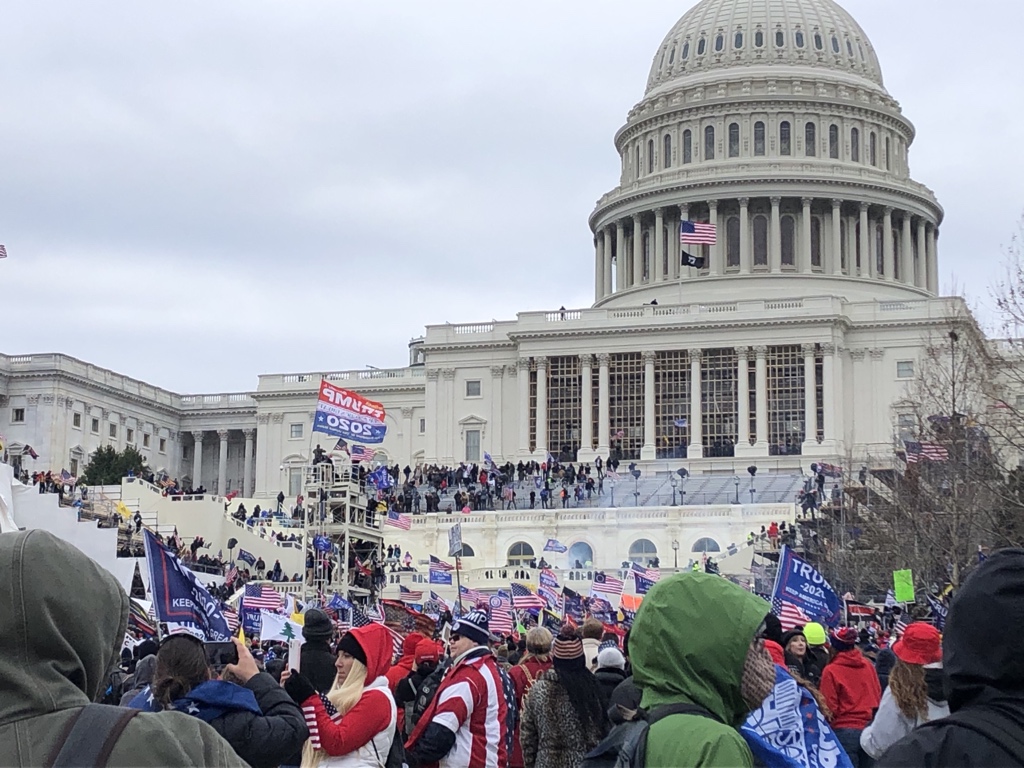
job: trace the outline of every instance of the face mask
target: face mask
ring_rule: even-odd
[[[751,643],[745,662],[741,682],[741,695],[744,701],[751,710],[758,708],[772,691],[775,681],[775,673],[774,664],[764,645],[763,640],[756,640]]]

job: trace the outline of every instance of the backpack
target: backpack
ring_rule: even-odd
[[[992,709],[966,708],[947,717],[921,724],[917,730],[954,724],[972,731],[982,736],[1014,757],[1020,764],[1024,764],[1024,739],[1020,736],[1019,727],[1017,723],[1001,713]]]
[[[713,714],[699,705],[684,703],[676,703],[657,706],[648,712],[641,709],[633,720],[622,723],[614,727],[607,737],[584,757],[582,768],[645,768],[647,737],[650,726],[665,717],[677,714],[686,714],[718,720]]]
[[[378,764],[384,768],[405,768],[406,764],[406,756],[404,747],[404,743],[401,731],[396,725],[395,733],[386,760],[382,761],[378,751],[372,739],[370,743],[374,750]]]
[[[122,732],[132,718],[138,714],[138,710],[94,704],[89,704],[78,712],[65,730],[61,740],[55,747],[45,764],[49,768],[68,768],[72,766],[84,766],[98,768],[104,768]]]
[[[125,688],[126,684],[132,683],[133,677],[128,675],[120,669],[116,669],[109,673],[107,680],[107,684],[98,703],[113,706],[119,706],[122,695],[132,686]]]

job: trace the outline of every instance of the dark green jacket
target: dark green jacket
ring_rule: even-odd
[[[38,766],[46,763],[67,723],[85,705],[96,700],[117,660],[124,639],[129,607],[127,596],[114,577],[73,546],[42,530],[0,534],[0,766]],[[112,768],[163,766],[221,766],[228,768],[246,765],[211,727],[195,717],[180,713],[137,714],[122,733],[107,763]]]
[[[661,580],[647,593],[639,609],[631,632],[629,646],[635,684],[642,690],[642,706],[649,709],[664,703],[696,703],[715,715],[716,720],[697,715],[678,714],[662,718],[650,728],[647,746],[647,768],[750,768],[753,756],[736,728],[750,711],[740,695],[742,672],[752,639],[770,609],[769,603],[719,576],[702,573],[681,573]]]

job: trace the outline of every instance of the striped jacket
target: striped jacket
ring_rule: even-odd
[[[410,748],[431,724],[436,724],[452,732],[455,737],[454,745],[448,753],[435,764],[439,768],[507,768],[509,757],[509,716],[515,712],[514,690],[506,675],[502,674],[491,651],[481,647],[471,651],[450,669],[442,681],[430,706],[419,721],[406,745]]]

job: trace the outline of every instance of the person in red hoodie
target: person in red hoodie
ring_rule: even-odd
[[[844,627],[830,634],[830,643],[834,651],[834,656],[822,673],[820,689],[832,714],[831,724],[840,743],[849,757],[854,768],[860,768],[862,757],[865,765],[869,764],[870,758],[863,754],[860,745],[860,734],[873,718],[881,699],[881,689],[875,669],[857,647],[858,633],[854,627]]]
[[[553,668],[553,663],[550,655],[553,638],[552,633],[545,627],[535,627],[530,629],[526,636],[526,654],[517,665],[509,669],[509,675],[515,690],[517,711],[522,712],[524,696],[543,673]],[[514,732],[512,757],[509,764],[510,768],[524,768],[524,760],[520,742],[520,726],[517,720]]]
[[[417,646],[423,641],[428,640],[425,636],[417,632],[412,632],[403,639],[402,654],[398,662],[391,667],[386,674],[391,692],[395,693],[399,683],[407,677],[415,669],[415,655]]]

